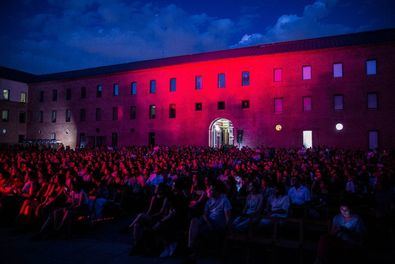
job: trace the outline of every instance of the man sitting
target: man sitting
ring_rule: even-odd
[[[213,184],[211,184],[207,190],[207,195],[209,198],[205,205],[204,212],[203,216],[192,219],[189,227],[188,246],[191,251],[191,255],[194,255],[197,238],[201,235],[206,234],[223,233],[228,225],[230,220],[230,215],[232,207],[230,202],[227,197],[222,191],[222,186],[220,182],[216,182]]]

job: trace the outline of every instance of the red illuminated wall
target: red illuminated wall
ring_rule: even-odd
[[[393,76],[394,71],[395,51],[393,43],[361,46],[355,46],[224,59],[182,64],[85,78],[36,83],[30,85],[30,102],[29,109],[34,116],[28,124],[28,138],[49,138],[51,132],[56,132],[57,138],[65,144],[74,147],[81,132],[88,136],[106,136],[106,143],[111,145],[111,133],[118,132],[118,146],[148,144],[148,132],[156,132],[156,144],[173,145],[208,145],[208,131],[210,123],[217,118],[226,118],[232,121],[234,128],[243,130],[243,145],[255,146],[260,145],[284,147],[300,147],[302,143],[302,130],[313,130],[313,144],[339,147],[367,149],[368,145],[368,130],[379,130],[379,147],[395,147],[394,135],[395,131],[395,106]],[[367,92],[377,92],[379,105],[377,110],[367,110]],[[365,62],[369,59],[375,59],[377,63],[377,75],[367,77]],[[333,100],[334,94],[342,94],[344,98],[344,111],[334,111]],[[333,79],[332,67],[334,63],[343,63],[343,78]],[[303,96],[312,96],[312,111],[304,113],[302,101]],[[302,65],[310,65],[312,69],[312,80],[302,80]],[[222,89],[217,88],[217,73],[226,73],[226,88]],[[241,87],[241,71],[250,71],[250,85]],[[283,113],[274,113],[274,98],[283,98]],[[273,82],[273,68],[282,68],[282,82]],[[155,104],[157,108],[156,119],[151,120],[147,117],[150,104]],[[153,79],[157,81],[157,94],[149,94],[149,82]],[[195,91],[195,78],[199,74],[203,79],[203,88]],[[169,104],[176,104],[176,118],[169,119]],[[177,92],[170,92],[170,78],[177,78]],[[112,107],[119,107],[119,121],[112,121]],[[79,108],[86,108],[86,122],[79,122]],[[39,110],[44,111],[44,123],[38,123],[34,117]],[[132,105],[137,106],[137,118],[131,121],[129,112]],[[73,113],[71,123],[65,123],[65,111],[68,107]],[[96,88],[99,83],[103,86],[103,98],[96,98]],[[137,95],[130,95],[130,84],[137,81]],[[102,107],[102,121],[95,121],[95,110]],[[57,123],[50,123],[51,110],[57,110]],[[72,100],[65,101],[66,88],[72,88]],[[250,100],[250,109],[241,109],[241,100]],[[217,110],[217,101],[226,101],[226,110]],[[87,90],[87,98],[80,99],[80,89],[84,85]],[[115,83],[119,84],[120,96],[113,96],[113,87]],[[58,89],[58,101],[52,102],[52,89]],[[40,89],[45,91],[45,99],[43,103],[38,102]],[[343,123],[344,129],[340,133],[334,129],[337,122]],[[202,102],[203,111],[195,111],[195,102]],[[274,128],[276,124],[282,124],[283,130],[277,133]],[[64,133],[69,128],[69,134]]]

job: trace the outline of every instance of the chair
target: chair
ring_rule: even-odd
[[[278,250],[283,249],[294,249],[297,251],[300,263],[303,263],[303,220],[301,219],[290,218],[286,219],[277,219],[275,223],[275,233],[274,250],[275,248],[274,258],[277,260]]]
[[[250,238],[248,242],[248,249],[247,247],[248,253],[247,258],[249,259],[251,255],[251,250],[257,248],[261,251],[262,250],[270,254],[271,261],[269,262],[274,263],[275,257],[274,253],[275,253],[276,232],[277,218],[271,218],[272,225],[265,227],[255,225],[251,225],[249,231],[249,236]]]

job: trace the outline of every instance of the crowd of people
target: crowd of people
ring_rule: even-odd
[[[117,215],[121,212],[131,215],[128,228],[133,238],[131,254],[155,253],[163,257],[172,256],[183,243],[190,255],[196,254],[197,245],[202,237],[231,232],[245,232],[252,224],[265,229],[275,219],[285,219],[291,217],[304,217],[316,219],[333,219],[330,232],[318,241],[317,260],[325,262],[331,255],[333,249],[361,246],[369,226],[363,218],[351,212],[351,208],[361,201],[378,222],[390,225],[394,213],[395,153],[384,151],[360,151],[318,147],[311,149],[238,148],[229,146],[218,149],[192,146],[182,147],[151,147],[133,146],[117,150],[109,149],[87,149],[73,150],[61,148],[56,149],[19,148],[15,146],[0,150],[0,217],[37,230],[40,237],[52,233],[70,233],[75,223],[79,221],[90,221]],[[333,197],[341,197],[336,205],[332,203]],[[341,211],[329,211],[334,207]]]

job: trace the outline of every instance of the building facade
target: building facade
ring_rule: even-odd
[[[373,148],[395,148],[395,87],[393,79],[395,55],[395,29],[377,31],[263,45],[259,46],[153,60],[55,74],[36,76],[28,82],[29,93],[26,137],[33,139],[58,139],[66,146],[107,145],[119,146],[155,144],[164,145],[209,145],[215,147],[224,145],[251,146],[292,147],[324,145],[335,147],[368,149]]]
[[[0,71],[0,109],[1,113],[0,128],[0,144],[12,144],[21,142],[25,139],[27,131],[27,124],[28,114],[27,110],[28,96],[28,86],[27,82],[34,76],[25,73],[9,69],[2,68]]]

